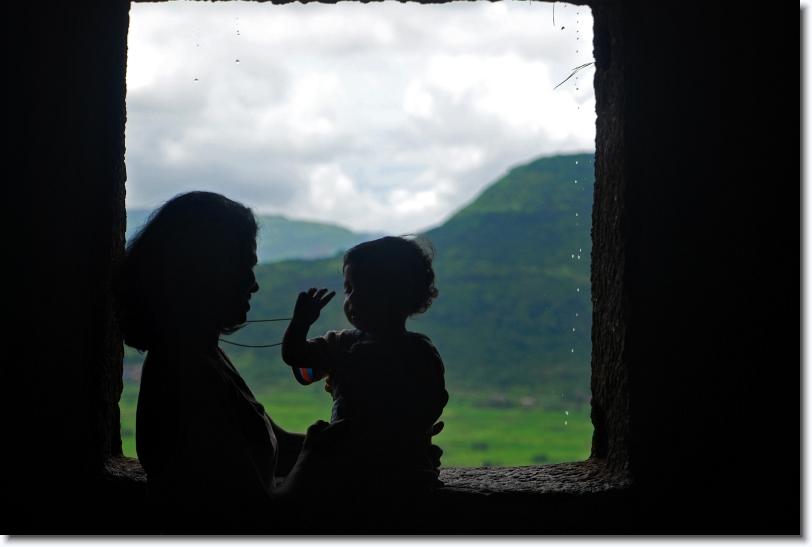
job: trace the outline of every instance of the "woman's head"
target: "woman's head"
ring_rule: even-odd
[[[434,285],[435,277],[432,264],[435,249],[425,237],[402,236],[398,237],[387,237],[363,243],[349,250],[344,256],[345,296],[344,310],[350,323],[363,330],[358,323],[363,321],[363,316],[376,318],[369,322],[381,320],[383,315],[402,316],[402,319],[425,312],[439,293]]]
[[[250,296],[257,288],[252,269],[256,261],[256,237],[258,230],[256,219],[250,209],[219,194],[207,192],[191,192],[174,197],[155,211],[127,245],[124,267],[124,286],[122,320],[125,343],[140,350],[147,350],[163,335],[168,321],[181,321],[186,317],[195,324],[221,332],[232,332],[245,321]]]

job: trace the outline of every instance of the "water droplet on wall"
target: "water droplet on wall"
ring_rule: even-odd
[[[237,59],[236,62],[238,65],[240,63],[239,59]]]

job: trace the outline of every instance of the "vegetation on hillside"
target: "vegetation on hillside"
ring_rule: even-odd
[[[440,296],[427,313],[408,323],[410,329],[430,335],[445,360],[448,384],[468,388],[521,386],[581,393],[589,392],[591,308],[589,274],[591,203],[594,178],[591,153],[543,158],[511,171],[443,225],[426,233],[437,249],[435,268]],[[251,319],[289,317],[298,292],[314,285],[341,291],[341,255],[326,259],[288,261],[257,266],[256,273],[261,289],[252,300]],[[289,369],[281,362],[278,349],[256,350],[228,346],[230,354],[246,376],[261,385],[289,379]],[[285,323],[252,324],[228,339],[245,344],[273,343],[280,339]],[[349,328],[338,298],[323,310],[321,319],[311,328],[311,336],[335,329]]]

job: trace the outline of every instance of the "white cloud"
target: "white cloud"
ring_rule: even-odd
[[[129,207],[152,206],[178,193],[195,188],[219,191],[265,212],[338,223],[358,230],[402,233],[438,224],[511,167],[541,155],[594,149],[594,99],[589,68],[554,91],[575,66],[591,61],[591,15],[588,8],[556,4],[554,27],[551,4],[504,1],[434,5],[346,2],[333,5],[180,2],[132,5],[129,43],[127,153]]]
[[[419,79],[414,79],[409,84],[404,93],[403,100],[403,109],[406,114],[422,118],[431,118],[433,113],[434,101],[432,95],[425,87],[424,83]]]

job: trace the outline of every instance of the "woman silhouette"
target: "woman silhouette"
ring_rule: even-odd
[[[246,321],[250,298],[259,289],[252,270],[256,262],[257,222],[250,209],[217,193],[191,192],[173,198],[155,212],[128,245],[125,258],[122,321],[125,344],[146,352],[136,415],[136,449],[147,476],[148,501],[166,531],[186,533],[231,532],[248,533],[279,532],[282,522],[274,522],[286,493],[308,491],[324,481],[324,472],[336,473],[326,464],[339,453],[345,424],[316,422],[305,435],[285,432],[268,417],[218,343],[221,334],[233,332]],[[288,476],[283,487],[276,489],[275,477]]]

